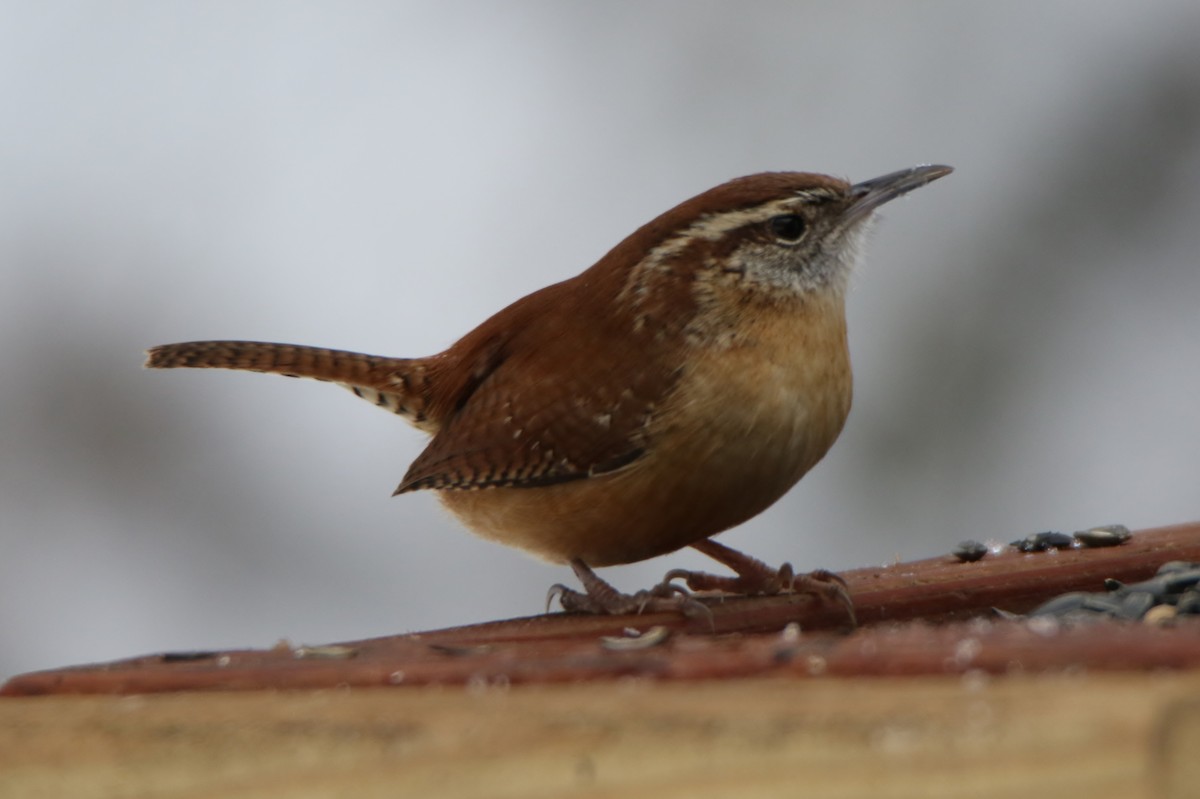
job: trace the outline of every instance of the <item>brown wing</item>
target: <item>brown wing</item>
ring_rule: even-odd
[[[637,459],[646,450],[645,430],[657,407],[678,376],[674,369],[637,369],[636,364],[663,363],[648,350],[660,339],[649,327],[630,338],[628,317],[605,312],[611,306],[593,295],[590,302],[571,302],[575,295],[560,283],[510,306],[478,330],[515,330],[503,340],[472,334],[444,354],[456,361],[480,362],[472,350],[488,351],[488,373],[480,375],[405,476],[396,493],[422,489],[464,489],[497,486],[531,487],[584,478],[617,469]],[[630,341],[633,346],[618,348],[611,345],[621,325],[619,340]]]

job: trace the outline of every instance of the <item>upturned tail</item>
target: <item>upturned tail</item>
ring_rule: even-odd
[[[394,358],[344,351],[286,344],[239,341],[203,341],[156,346],[147,351],[146,367],[158,369],[177,368],[222,368],[309,378],[336,383],[375,405],[405,417],[416,426],[425,429],[431,426],[428,417],[429,389],[424,360]]]

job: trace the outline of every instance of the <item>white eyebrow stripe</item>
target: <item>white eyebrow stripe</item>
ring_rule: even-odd
[[[825,202],[837,199],[837,192],[826,189],[797,190],[788,196],[744,209],[706,214],[664,240],[648,252],[646,256],[631,272],[618,298],[619,301],[631,301],[636,308],[649,293],[649,284],[655,274],[670,271],[668,263],[697,240],[717,241],[733,230],[764,221],[776,215],[796,212],[798,205]]]
[[[765,204],[742,210],[707,215],[697,220],[675,237],[690,240],[697,238],[712,241],[718,240],[730,231],[758,222],[765,221],[773,216],[794,211],[797,197],[788,197]]]

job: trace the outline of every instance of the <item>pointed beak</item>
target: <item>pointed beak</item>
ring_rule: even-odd
[[[895,172],[856,184],[851,187],[850,195],[854,200],[844,213],[843,220],[847,223],[860,221],[881,205],[952,172],[953,167],[942,165],[922,165]]]

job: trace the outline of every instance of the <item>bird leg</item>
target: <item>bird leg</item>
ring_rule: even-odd
[[[784,563],[776,570],[759,560],[710,539],[705,539],[690,546],[731,568],[738,576],[732,577],[680,569],[669,571],[656,591],[678,579],[683,579],[690,590],[698,591],[720,591],[729,593],[755,595],[776,595],[782,593],[800,593],[812,595],[824,602],[836,604],[844,608],[852,623],[856,624],[854,607],[845,582],[838,574],[825,570],[817,570],[807,574],[796,575],[790,563]]]

